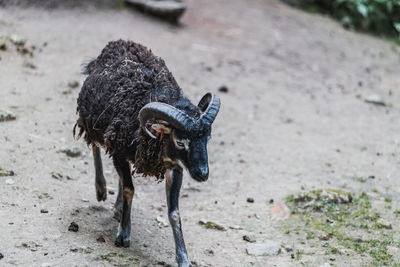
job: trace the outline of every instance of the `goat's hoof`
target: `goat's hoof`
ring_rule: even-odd
[[[118,247],[124,247],[126,248],[130,246],[130,240],[128,239],[124,239],[124,238],[122,235],[118,235],[115,241],[115,245]]]
[[[107,190],[105,186],[104,187],[96,186],[96,194],[97,200],[98,202],[103,201],[105,201],[107,198]]]
[[[193,267],[191,263],[189,262],[178,262],[178,267]]]

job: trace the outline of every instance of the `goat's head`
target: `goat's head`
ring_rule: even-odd
[[[165,103],[157,102],[152,102],[144,106],[140,111],[139,118],[142,129],[152,138],[168,138],[164,152],[164,161],[170,164],[186,167],[192,177],[198,181],[207,181],[209,172],[207,149],[207,143],[211,136],[211,126],[218,113],[220,105],[220,99],[212,93],[207,93],[200,101],[198,105],[201,112],[200,118],[195,118],[187,114],[183,111]],[[152,122],[149,130],[147,122]]]

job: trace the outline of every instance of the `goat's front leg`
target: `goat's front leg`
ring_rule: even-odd
[[[168,210],[168,215],[174,236],[176,252],[176,258],[179,267],[190,267],[192,266],[189,260],[186,249],[183,237],[181,226],[181,221],[179,211],[179,198],[180,190],[182,183],[182,170],[180,167],[176,167],[171,170],[167,170],[166,175],[166,190]]]
[[[134,193],[134,188],[130,171],[130,167],[129,163],[125,160],[121,160],[114,157],[114,165],[120,177],[121,188],[122,194],[122,212],[117,236],[115,241],[115,245],[119,247],[129,247],[130,243],[131,231],[131,212],[132,200]]]

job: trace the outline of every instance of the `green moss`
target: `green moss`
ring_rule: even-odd
[[[366,192],[362,192],[358,196],[354,196],[348,192],[332,189],[318,189],[307,192],[301,192],[297,195],[291,195],[286,198],[286,203],[291,210],[293,215],[287,222],[283,229],[287,234],[293,231],[300,236],[305,237],[307,243],[302,239],[297,241],[309,247],[321,247],[324,251],[325,255],[334,255],[339,254],[346,257],[355,256],[359,257],[368,263],[364,266],[397,266],[392,256],[388,251],[388,246],[400,246],[400,241],[394,241],[396,232],[391,230],[391,224],[381,218],[381,214],[372,208],[371,200],[369,196]],[[295,260],[300,260],[304,252],[300,248],[296,252]],[[339,201],[338,195],[347,196],[348,201]],[[329,196],[328,192],[333,192],[335,197]],[[394,214],[399,215],[400,211],[395,209]]]
[[[363,183],[364,183],[368,180],[362,177],[359,177],[355,179],[358,180],[356,181]]]
[[[388,197],[386,197],[385,196],[384,201],[389,203],[392,202],[392,199]]]

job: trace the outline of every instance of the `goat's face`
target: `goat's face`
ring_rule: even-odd
[[[164,103],[156,102],[152,102],[144,106],[139,113],[140,124],[143,130],[152,138],[168,138],[169,141],[165,143],[164,155],[164,162],[174,165],[179,165],[186,168],[194,179],[198,181],[207,181],[209,173],[207,149],[207,143],[211,135],[211,126],[219,110],[221,100],[212,93],[207,93],[200,101],[198,105],[199,116],[192,117],[182,110]],[[150,128],[148,127],[149,121],[153,121]]]
[[[208,162],[207,147],[207,143],[211,136],[211,131],[210,127],[206,127],[200,131],[194,131],[188,132],[176,130],[172,130],[170,137],[170,148],[167,153],[169,154],[168,157],[173,161],[187,168],[192,178],[198,181],[205,181],[208,179],[209,171]]]

